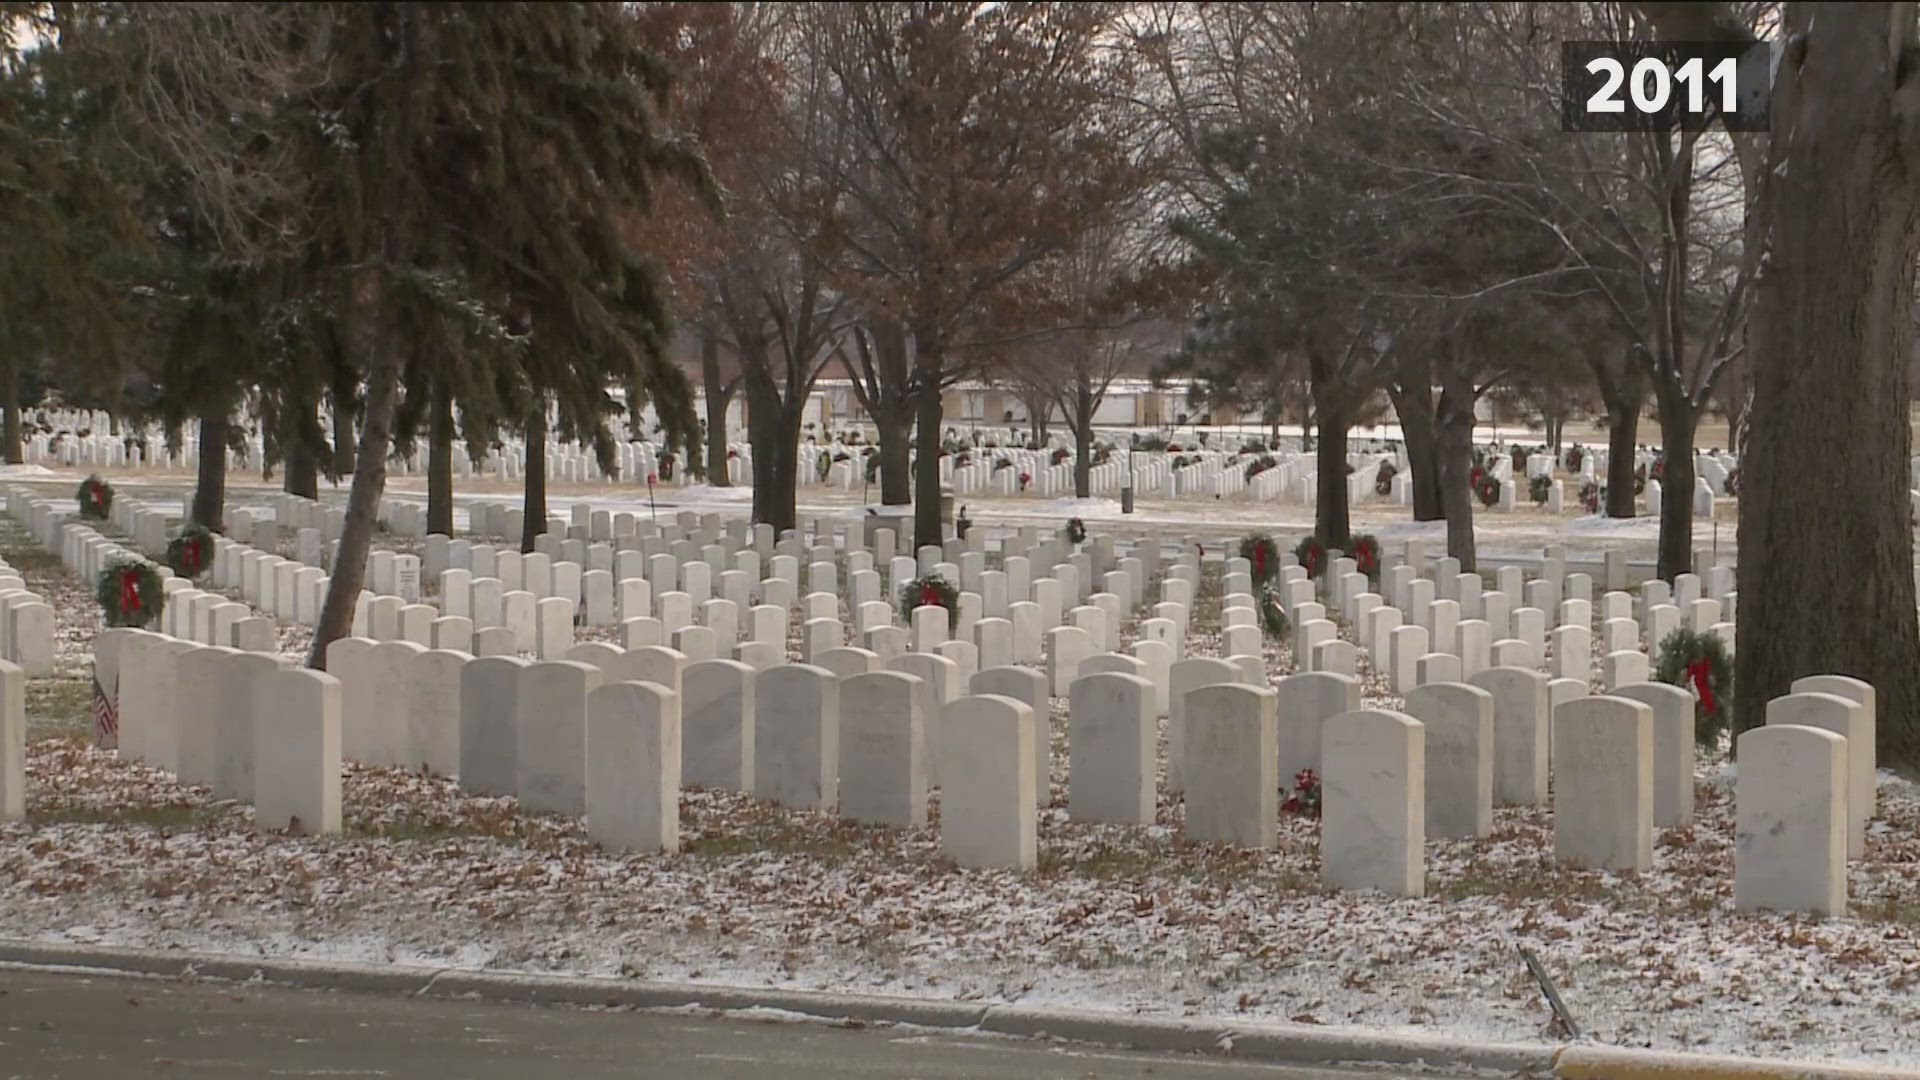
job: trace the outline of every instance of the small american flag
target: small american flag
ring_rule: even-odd
[[[103,749],[117,749],[118,737],[118,723],[117,706],[113,700],[105,691],[96,675],[93,681],[93,715],[95,722],[96,746]]]

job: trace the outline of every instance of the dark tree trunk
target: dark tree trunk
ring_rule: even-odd
[[[1076,392],[1076,408],[1072,426],[1075,448],[1075,457],[1073,469],[1075,497],[1081,499],[1090,498],[1091,484],[1093,419],[1096,405],[1090,386],[1083,379]]]
[[[1692,572],[1692,511],[1694,478],[1694,438],[1699,412],[1677,388],[1671,392],[1663,390],[1657,394],[1663,440],[1664,466],[1661,495],[1658,552],[1658,576],[1671,583],[1677,575]]]
[[[895,410],[881,409],[882,415],[874,417],[879,444],[881,501],[883,505],[906,505],[912,502],[911,447],[911,425],[903,408]]]
[[[1784,8],[1786,49],[1774,95],[1766,197],[1772,222],[1772,248],[1753,308],[1751,429],[1743,455],[1739,540],[1735,728],[1762,724],[1766,703],[1800,676],[1843,673],[1873,683],[1878,699],[1877,747],[1881,764],[1920,766],[1920,626],[1916,625],[1913,538],[1909,504],[1911,312],[1920,208],[1920,102],[1915,99],[1912,18],[1890,23],[1885,5],[1790,5]]]
[[[1316,494],[1315,535],[1327,547],[1345,550],[1351,542],[1348,479],[1346,469],[1348,421],[1346,409],[1333,407],[1323,400],[1317,407],[1316,446],[1318,476]]]
[[[9,366],[4,378],[0,378],[0,405],[4,410],[4,433],[0,436],[4,441],[4,459],[6,464],[20,464],[24,462],[20,394],[20,373],[17,367]]]
[[[799,449],[802,424],[799,408],[789,409],[777,407],[754,408],[749,420],[749,436],[753,440],[754,502],[753,518],[757,522],[771,525],[778,532],[797,528],[797,486],[799,470]]]
[[[386,476],[386,464],[391,445],[391,430],[400,372],[399,350],[377,340],[369,356],[366,393],[356,457],[365,465],[353,474],[338,550],[308,660],[309,667],[325,670],[327,646],[350,632],[357,600],[364,584],[366,564]]]
[[[1390,389],[1389,393],[1403,432],[1403,440],[1410,476],[1413,519],[1417,521],[1438,520],[1446,516],[1442,502],[1439,462],[1436,452],[1434,415],[1431,389],[1423,382],[1403,389]]]
[[[295,433],[289,437],[283,465],[283,490],[288,493],[317,500],[319,491],[319,457],[302,433]]]
[[[536,551],[536,538],[545,532],[548,513],[546,496],[547,482],[547,424],[544,402],[529,419],[525,439],[526,451],[523,496],[523,528],[521,543],[522,553]]]
[[[229,421],[223,416],[204,416],[199,420],[197,480],[189,519],[216,533],[224,532],[223,517],[228,443]]]
[[[1609,458],[1606,477],[1607,490],[1603,514],[1613,518],[1630,518],[1637,515],[1637,499],[1635,488],[1637,433],[1640,411],[1637,404],[1625,405],[1609,400],[1607,405],[1609,429]]]
[[[334,476],[354,475],[356,467],[356,454],[354,436],[354,411],[351,402],[344,400],[342,395],[336,394],[332,408]],[[384,462],[380,469],[384,477]]]
[[[1441,493],[1447,525],[1448,555],[1459,560],[1461,573],[1477,572],[1471,480],[1473,461],[1472,435],[1474,423],[1472,392],[1464,387],[1449,386],[1442,391],[1438,408],[1435,438],[1435,456],[1438,462]]]
[[[702,378],[706,408],[706,464],[709,484],[719,487],[732,487],[728,455],[727,425],[726,416],[735,386],[722,378],[718,332],[710,325],[702,328],[701,341]]]
[[[431,408],[427,476],[427,531],[451,537],[453,533],[453,474],[452,461],[455,435],[452,398],[445,385],[435,386]]]
[[[913,465],[914,481],[914,547],[941,545],[944,538],[944,527],[941,516],[941,490],[939,459],[943,405],[938,377],[939,367],[938,356],[933,356],[930,365],[923,369],[923,380],[917,402],[917,455]]]
[[[788,404],[768,372],[757,369],[748,371],[744,387],[747,398],[747,426],[752,455],[753,486],[752,517],[755,522],[769,524],[778,532],[797,527],[797,494],[799,445],[804,401]]]

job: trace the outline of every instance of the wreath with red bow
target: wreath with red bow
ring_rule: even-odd
[[[938,574],[929,574],[910,581],[901,588],[900,605],[903,618],[910,626],[914,609],[921,606],[940,606],[947,609],[950,619],[957,614],[958,592],[954,585]]]
[[[113,560],[98,574],[96,584],[96,600],[100,605],[108,625],[112,627],[145,627],[158,619],[164,607],[166,596],[162,580],[154,566],[144,560],[122,557]]]
[[[1715,749],[1722,732],[1729,728],[1733,691],[1733,663],[1725,645],[1715,633],[1680,628],[1671,632],[1660,642],[1654,676],[1656,680],[1680,686],[1696,696],[1695,730],[1696,744],[1705,749]]]
[[[1501,496],[1501,483],[1489,473],[1482,473],[1474,485],[1475,493],[1485,507],[1491,508],[1498,504]]]
[[[1254,533],[1242,539],[1239,549],[1239,556],[1249,561],[1251,582],[1257,587],[1263,589],[1277,577],[1279,550],[1276,543],[1270,535],[1265,533]]]
[[[196,522],[189,522],[183,526],[178,534],[169,543],[165,556],[167,565],[178,575],[190,579],[197,578],[210,567],[214,552],[214,534],[203,525]]]
[[[113,488],[96,474],[87,477],[80,485],[76,494],[80,515],[84,518],[96,520],[108,520],[114,495]]]
[[[1073,544],[1077,545],[1084,542],[1087,537],[1087,531],[1084,523],[1079,517],[1069,518],[1064,530],[1066,538]]]
[[[1325,568],[1326,558],[1326,547],[1316,537],[1311,535],[1304,538],[1297,544],[1294,552],[1299,563],[1306,571],[1309,578],[1318,578]]]
[[[1351,544],[1357,571],[1377,580],[1381,567],[1381,549],[1377,538],[1370,534],[1357,534],[1352,537]]]

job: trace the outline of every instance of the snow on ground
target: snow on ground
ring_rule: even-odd
[[[1549,1039],[1549,1015],[1516,950],[1537,952],[1582,1025],[1608,1043],[1920,1065],[1920,1046],[1905,1035],[1920,1015],[1920,789],[1886,776],[1867,858],[1853,867],[1851,917],[1831,920],[1732,913],[1732,806],[1724,764],[1701,766],[1696,823],[1660,836],[1654,870],[1642,876],[1571,870],[1553,863],[1550,813],[1540,808],[1501,809],[1489,840],[1430,842],[1425,898],[1330,892],[1318,886],[1317,821],[1285,816],[1275,850],[1245,851],[1185,842],[1180,802],[1163,794],[1152,827],[1074,823],[1066,818],[1064,705],[1053,713],[1053,803],[1042,813],[1040,867],[1030,874],[961,870],[939,854],[938,822],[914,831],[857,826],[822,814],[780,810],[735,793],[689,790],[681,799],[683,850],[675,855],[615,855],[595,849],[578,820],[520,813],[515,799],[468,796],[450,779],[392,769],[348,768],[345,835],[317,839],[254,831],[249,809],[84,744],[84,723],[36,721],[29,753],[29,819],[0,826],[0,936],[212,952],[896,994],[1171,1015],[1244,1017],[1495,1040]],[[80,683],[97,617],[76,583],[46,559],[27,560],[17,526],[0,522],[0,537],[36,589],[56,590],[61,679]],[[1191,646],[1197,654],[1218,653],[1218,566],[1204,578]],[[1362,661],[1366,704],[1399,704]],[[1270,669],[1292,670],[1289,644],[1268,647]]]

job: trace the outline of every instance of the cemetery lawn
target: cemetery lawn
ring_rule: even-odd
[[[1153,827],[1094,826],[1066,820],[1058,754],[1054,806],[1042,812],[1040,868],[1029,874],[959,870],[940,854],[937,829],[891,830],[774,808],[738,794],[690,790],[681,797],[683,852],[668,856],[616,856],[595,849],[578,819],[519,813],[515,799],[468,796],[444,778],[392,769],[348,768],[345,835],[320,839],[254,832],[251,809],[92,748],[77,734],[45,734],[29,744],[29,819],[0,827],[0,936],[155,948],[1062,1005],[1147,1014],[1237,1016],[1497,1040],[1551,1039],[1547,1010],[1515,950],[1538,952],[1582,1025],[1617,1044],[1916,1065],[1920,1048],[1903,1035],[1920,1017],[1920,789],[1885,775],[1867,859],[1854,869],[1852,917],[1829,921],[1732,913],[1732,800],[1720,765],[1701,768],[1696,826],[1660,836],[1654,872],[1638,876],[1569,870],[1553,863],[1550,814],[1540,809],[1500,809],[1490,840],[1429,842],[1426,898],[1326,892],[1318,884],[1317,821],[1286,816],[1274,851],[1236,850],[1184,842],[1179,803],[1164,797]]]

